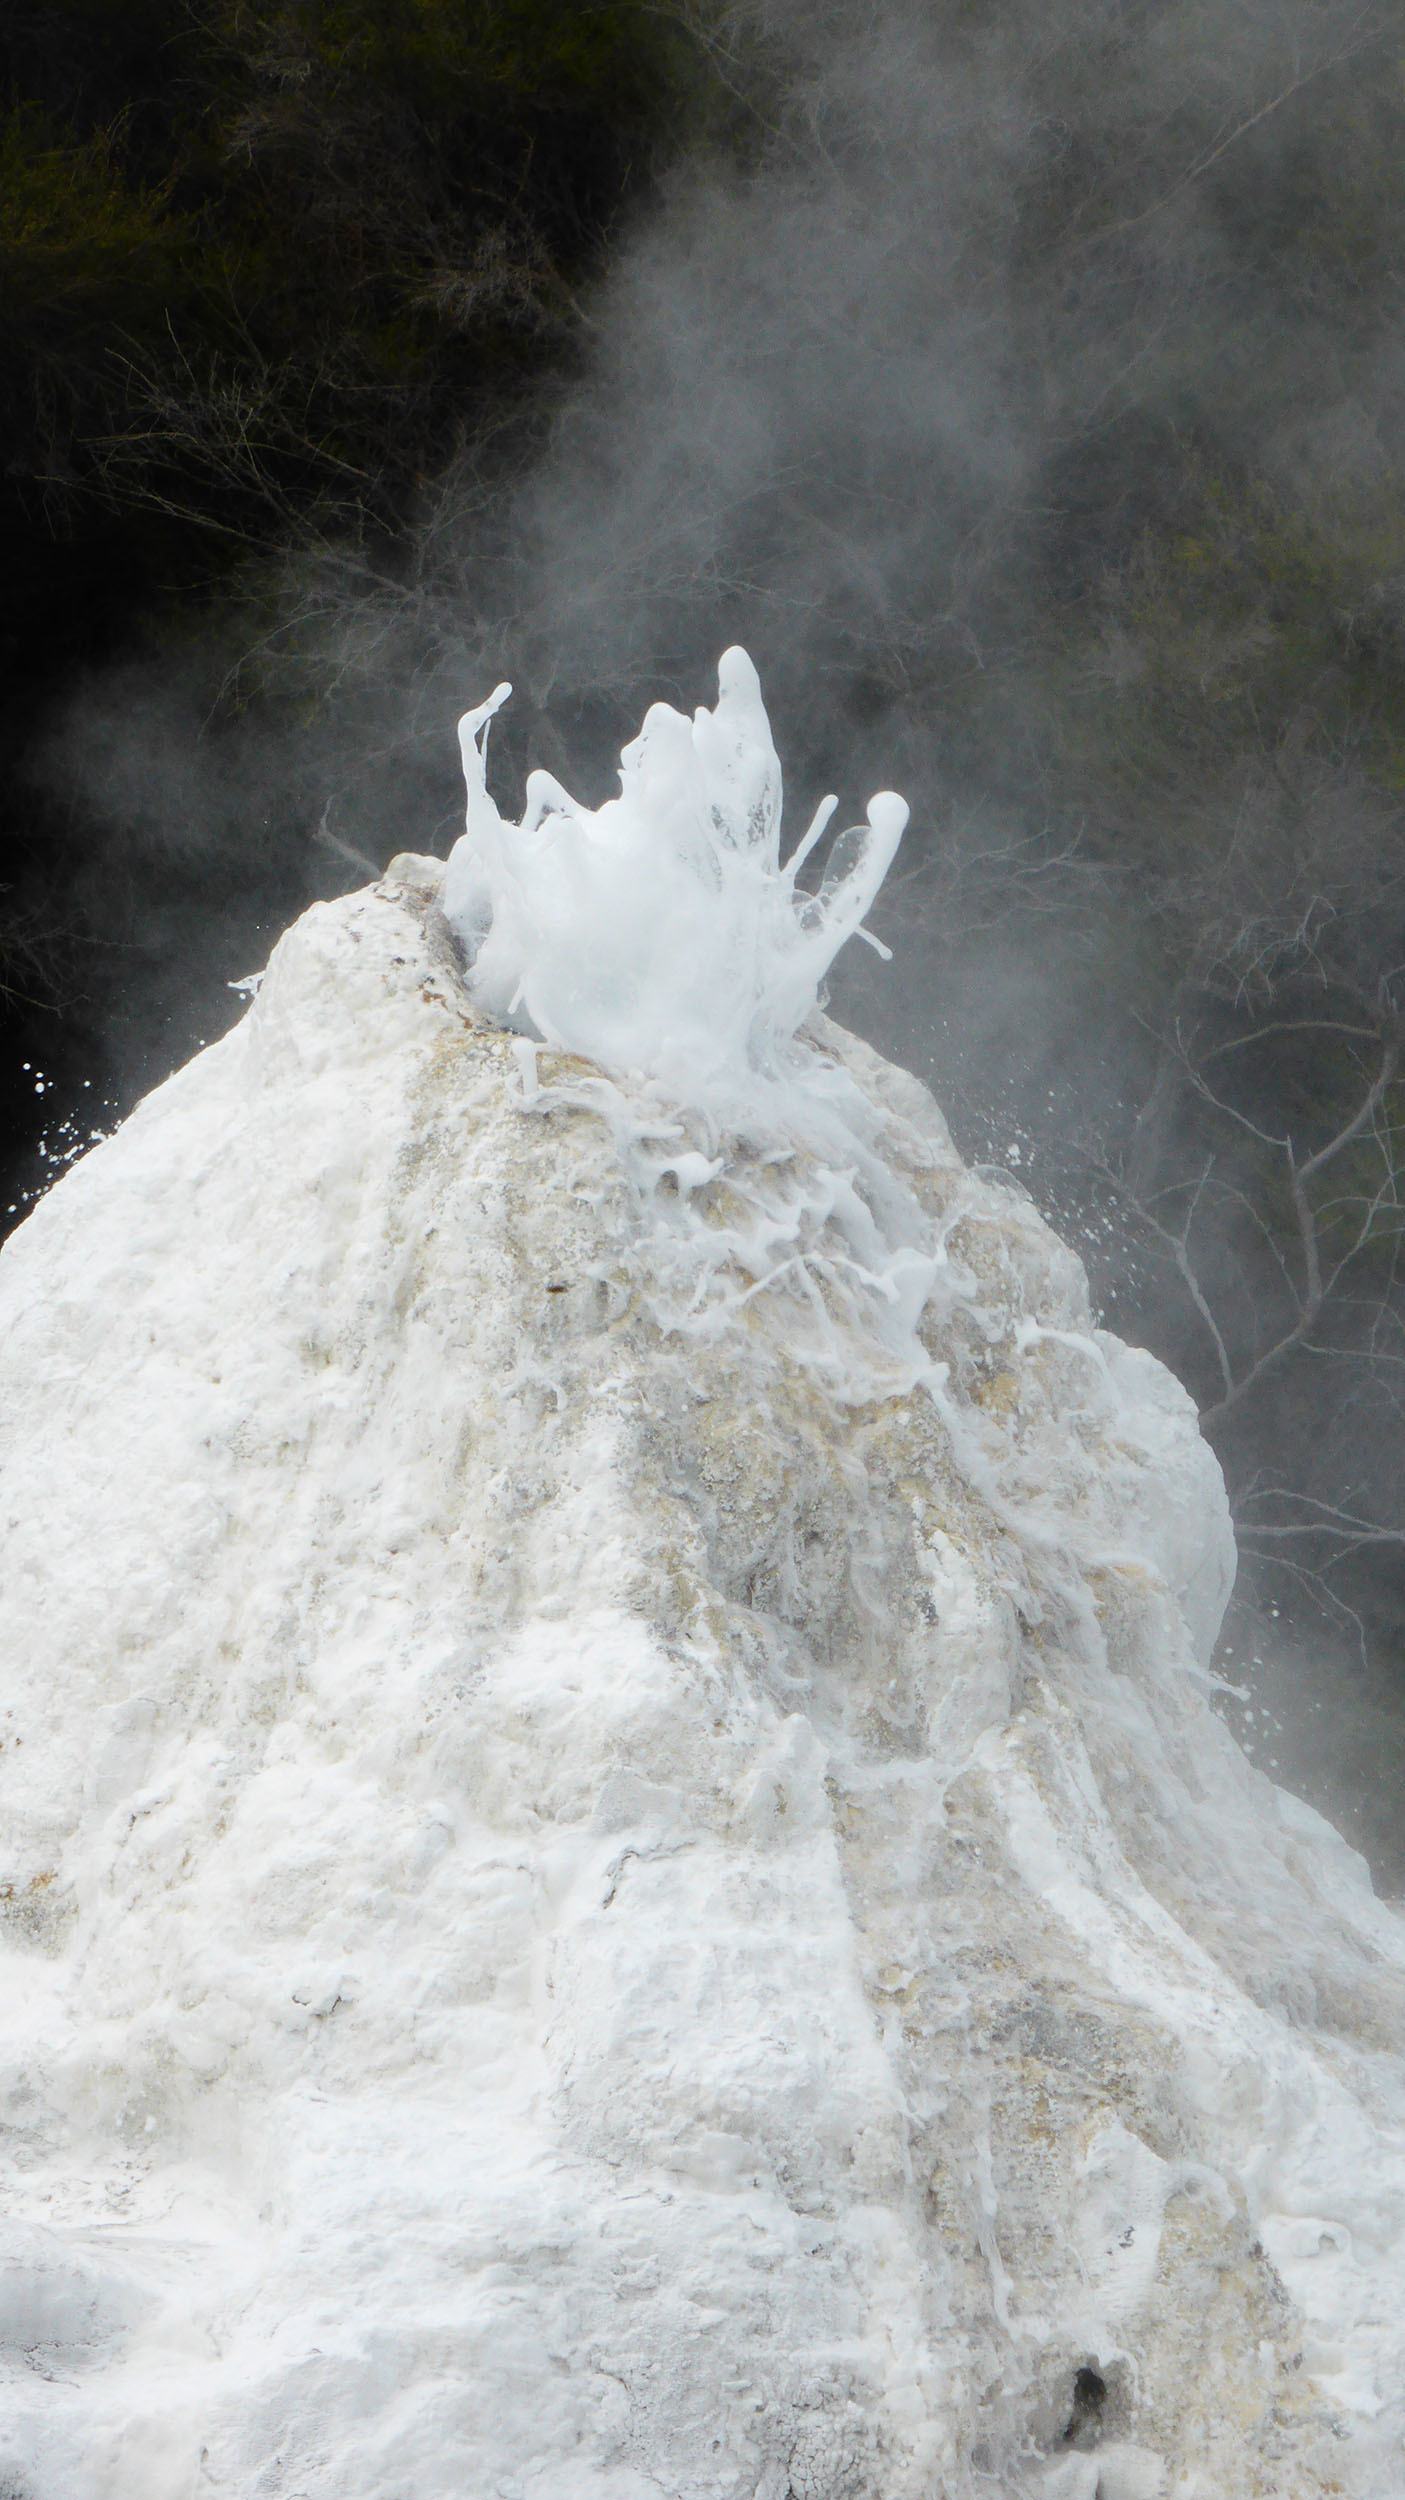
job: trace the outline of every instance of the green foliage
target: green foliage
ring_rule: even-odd
[[[13,107],[0,124],[0,278],[10,319],[57,335],[76,318],[107,326],[125,313],[143,313],[169,293],[178,264],[179,222],[168,218],[163,197],[131,186],[122,177],[111,137],[100,132],[78,141],[66,140],[42,114],[22,104]]]
[[[0,355],[0,410],[6,427],[9,475],[18,484],[27,476],[51,498],[74,480],[78,440],[86,424],[109,403],[112,341],[158,340],[184,295],[183,224],[161,192],[132,185],[123,175],[116,147],[106,132],[67,138],[40,112],[20,104],[0,119],[0,289],[7,315]]]
[[[1144,541],[1107,604],[1137,654],[1138,701],[1193,753],[1227,747],[1241,756],[1262,753],[1267,741],[1356,756],[1365,771],[1395,784],[1405,735],[1405,691],[1399,666],[1405,639],[1394,603],[1395,586],[1405,568],[1405,487],[1295,507],[1263,477],[1239,482],[1189,466],[1182,482],[1182,524],[1172,535]]]
[[[713,109],[704,57],[673,18],[642,0],[207,0],[119,9],[113,0],[65,0],[19,16],[0,49],[7,99],[0,123],[0,269],[11,325],[3,376],[17,488],[37,493],[48,526],[61,496],[68,532],[112,527],[93,508],[180,518],[209,531],[208,563],[241,541],[279,537],[290,513],[330,498],[342,526],[391,525],[423,468],[575,336],[577,290],[625,203],[653,177],[687,111]],[[129,518],[126,534],[139,568],[165,569],[166,534]]]

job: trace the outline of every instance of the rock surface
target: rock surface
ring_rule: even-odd
[[[935,1385],[835,1385],[814,1332],[859,1327],[794,1257],[687,1326],[656,1291],[661,1224],[727,1239],[741,1146],[671,1130],[659,1107],[488,1025],[469,1008],[436,908],[434,863],[402,860],[380,888],[312,911],[282,943],[252,1011],[54,1189],[0,1256],[5,1679],[0,1711],[0,2126],[0,2491],[14,2500],[846,2500],[1298,2500],[1405,2492],[1405,1931],[1322,1820],[1250,1769],[1210,1708],[1205,1665],[1234,1561],[1221,1484],[1184,1393],[1154,1362],[1091,1328],[1081,1269],[1017,1193],[966,1173],[922,1089],[829,1026],[814,1041],[875,1105],[888,1168],[928,1225],[938,1280],[920,1324]],[[805,1184],[801,1153],[753,1157],[749,1209]],[[673,1140],[642,1195],[635,1144]]]

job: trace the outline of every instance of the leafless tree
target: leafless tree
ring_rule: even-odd
[[[1250,874],[1233,853],[1196,897],[1201,927],[1165,1015],[1146,1021],[1150,1074],[1135,1118],[1117,1146],[1103,1142],[1092,1158],[1124,1218],[1180,1289],[1182,1366],[1199,1386],[1202,1420],[1226,1464],[1242,1547],[1340,1605],[1354,1565],[1383,1548],[1405,1548],[1405,1512],[1393,1453],[1405,1418],[1405,963],[1395,962],[1403,831],[1398,823],[1351,813],[1360,795],[1338,778],[1333,872],[1322,873],[1331,842],[1259,847]],[[1373,873],[1363,881],[1361,851],[1369,850]]]

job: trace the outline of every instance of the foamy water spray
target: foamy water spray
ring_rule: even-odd
[[[542,1116],[586,1110],[607,1123],[634,1203],[634,1287],[666,1332],[713,1339],[735,1327],[756,1295],[779,1295],[792,1305],[792,1350],[846,1402],[938,1384],[918,1324],[949,1263],[923,1209],[889,1169],[873,1104],[813,1025],[827,971],[850,936],[888,952],[863,924],[907,825],[907,802],[889,791],[870,799],[865,821],[838,836],[818,892],[801,889],[798,876],[827,831],[839,802],[827,796],[788,860],[781,862],[782,776],[756,671],[746,652],[733,647],[720,660],[718,703],[689,718],[658,702],[621,758],[620,795],[594,812],[578,805],[550,774],[532,772],[521,824],[505,823],[486,786],[487,730],[511,690],[504,685],[459,724],[468,797],[467,830],[448,860],[441,906],[468,954],[468,985],[480,1009],[522,1034],[523,1109]],[[534,1043],[595,1063],[539,1073]]]
[[[827,797],[788,861],[781,863],[782,776],[755,668],[744,650],[722,655],[717,706],[686,717],[663,702],[650,707],[639,736],[622,752],[619,795],[594,812],[580,805],[545,771],[530,773],[522,822],[506,824],[486,786],[486,748],[490,722],[512,691],[506,684],[459,723],[467,792],[467,829],[449,859],[442,907],[469,954],[472,993],[487,1012],[619,1075],[654,1075],[681,1101],[727,1114],[761,1084],[786,1076],[797,1031],[816,1006],[825,976],[844,942],[857,934],[886,954],[862,924],[896,852],[909,814],[905,800],[883,791],[869,802],[866,821],[838,837],[819,893],[802,892],[797,877],[831,823],[838,801]]]

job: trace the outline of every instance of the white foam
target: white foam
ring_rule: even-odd
[[[732,649],[719,662],[719,701],[688,719],[665,703],[655,704],[621,758],[620,795],[592,812],[543,771],[530,773],[521,824],[505,822],[486,786],[489,725],[512,691],[504,684],[459,723],[467,792],[466,832],[449,857],[442,907],[470,955],[472,994],[487,1011],[618,1076],[657,1076],[681,1099],[731,1112],[762,1080],[774,1086],[793,1064],[793,1043],[841,946],[858,934],[904,831],[908,806],[891,791],[870,799],[865,822],[838,837],[820,891],[803,892],[797,877],[830,823],[838,800],[827,797],[788,862],[781,864],[782,777],[755,668],[744,650]]]

